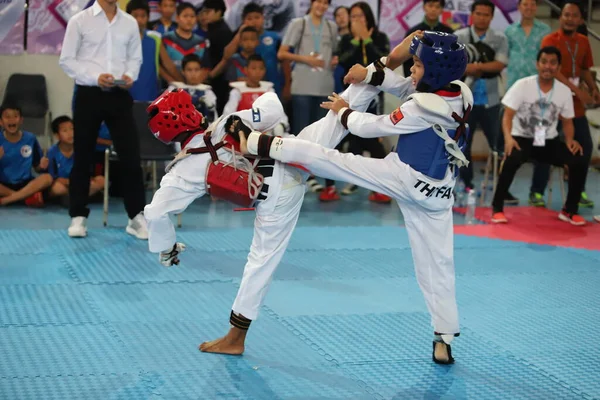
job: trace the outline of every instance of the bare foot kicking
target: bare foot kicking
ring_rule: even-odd
[[[230,329],[227,335],[218,339],[200,344],[199,350],[203,352],[236,355],[241,355],[244,351],[244,344],[247,331],[241,330],[235,327]]]

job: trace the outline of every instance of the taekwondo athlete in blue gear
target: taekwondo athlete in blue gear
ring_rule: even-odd
[[[465,84],[457,80],[463,76],[468,60],[464,45],[459,43],[454,35],[428,31],[412,39],[410,51],[415,62],[409,78],[416,86],[416,93],[409,96],[408,101],[389,115],[378,116],[352,110],[345,99],[335,94],[322,106],[336,112],[342,126],[358,136],[366,138],[399,135],[397,150],[383,159],[372,159],[350,154],[344,154],[298,138],[276,138],[252,132],[240,147],[252,155],[269,156],[278,161],[301,164],[313,174],[325,178],[343,181],[385,194],[396,199],[403,214],[411,246],[417,279],[424,295],[434,328],[433,361],[442,364],[453,364],[450,344],[454,337],[459,335],[459,321],[456,303],[453,247],[452,194],[459,168],[468,164],[463,152],[469,132],[466,123],[473,101],[472,93]],[[383,58],[368,67],[354,66],[346,77],[346,83],[370,84],[375,89],[386,90],[386,82],[396,76],[391,69],[398,66]]]

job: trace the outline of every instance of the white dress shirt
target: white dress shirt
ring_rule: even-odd
[[[141,41],[138,24],[132,16],[118,9],[113,21],[109,21],[105,13],[97,1],[92,6],[76,14],[69,20],[63,42],[59,64],[68,76],[75,79],[76,84],[84,86],[98,86],[98,79],[101,74],[112,74],[115,79],[121,79],[122,75],[128,75],[133,81],[137,80],[142,61]]]

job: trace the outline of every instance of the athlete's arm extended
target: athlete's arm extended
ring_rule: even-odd
[[[322,103],[321,107],[332,110],[337,113],[341,124],[354,135],[365,138],[374,138],[404,134],[411,134],[428,128],[432,125],[420,117],[418,107],[411,101],[404,104],[388,115],[377,115],[366,113],[358,112],[348,108],[348,103],[338,95],[334,94],[328,98],[332,101]]]

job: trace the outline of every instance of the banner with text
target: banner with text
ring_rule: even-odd
[[[422,21],[424,17],[423,6],[423,0],[381,0],[381,5],[379,29],[388,35],[393,46],[401,42],[409,29]],[[473,0],[446,0],[445,10],[442,16],[442,22],[456,30],[469,25],[470,21],[471,7]],[[496,7],[491,27],[503,32],[510,24],[519,19],[519,14],[517,10],[518,0],[492,0]]]
[[[28,45],[27,52],[37,54],[60,54],[63,40],[67,23],[72,16],[81,11],[91,6],[95,0],[29,0],[29,7],[28,26],[27,33]],[[128,0],[120,0],[118,4],[123,10]]]
[[[24,44],[25,0],[0,0],[0,54],[21,54],[24,50]]]

